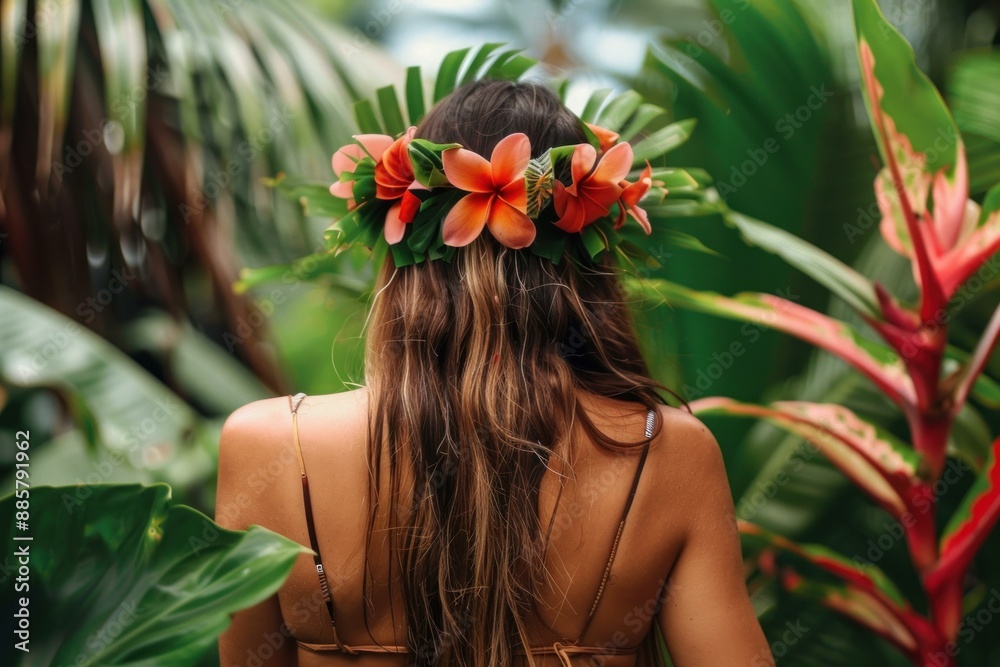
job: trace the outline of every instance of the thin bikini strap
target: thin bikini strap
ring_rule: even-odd
[[[339,649],[354,655],[355,651],[340,641],[336,629],[332,596],[328,582],[322,563],[313,518],[312,507],[304,461],[299,440],[298,427],[298,410],[302,402],[306,397],[306,393],[299,393],[294,396],[289,396],[289,403],[291,412],[293,437],[301,476],[305,514],[310,542],[310,546],[314,553],[313,557],[322,593],[330,618],[334,641]]]
[[[613,543],[605,571],[594,601],[583,628],[579,634],[576,642],[580,641],[585,634],[595,613],[599,603],[603,595],[618,548],[623,529],[636,492],[640,476],[645,463],[651,442],[655,420],[655,410],[650,410],[647,416],[645,436],[647,440],[640,458],[632,484]]]

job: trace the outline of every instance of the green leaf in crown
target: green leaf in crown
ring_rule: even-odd
[[[530,160],[525,173],[525,179],[527,195],[527,215],[533,219],[537,218],[541,211],[550,201],[552,194],[553,167],[550,157],[551,148],[537,158]]]
[[[449,185],[443,171],[441,153],[447,149],[459,147],[458,143],[438,144],[419,138],[411,141],[408,148],[416,180],[423,185],[432,188]]]

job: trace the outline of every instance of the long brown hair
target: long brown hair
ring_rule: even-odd
[[[396,268],[390,255],[379,273],[368,324],[364,374],[369,397],[368,461],[371,474],[366,570],[372,532],[389,531],[391,583],[393,558],[397,558],[408,631],[409,665],[505,666],[512,664],[514,648],[530,645],[525,622],[545,573],[544,554],[549,539],[538,518],[538,490],[547,462],[579,421],[594,443],[611,450],[631,449],[637,443],[622,443],[599,431],[578,402],[577,390],[639,404],[648,410],[666,402],[657,391],[674,392],[652,379],[637,342],[621,281],[608,256],[588,266],[563,258],[559,265],[525,250],[504,248],[485,230],[473,243],[458,249],[452,262],[432,261]],[[523,131],[530,139],[534,158],[549,147],[586,141],[579,120],[545,84],[483,80],[462,86],[435,106],[418,126],[416,136],[440,143],[457,142],[487,158],[501,137]],[[383,455],[389,457],[388,499],[382,486]],[[412,481],[413,495],[402,499],[400,487],[401,478]],[[368,626],[368,594],[365,586],[365,622]]]

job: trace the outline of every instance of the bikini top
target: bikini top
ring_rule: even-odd
[[[308,481],[298,435],[297,411],[307,394],[301,393],[289,397],[292,420],[293,438],[300,469],[305,513],[309,538],[322,595],[329,615],[334,644],[319,644],[295,640],[300,648],[315,652],[341,652],[354,655],[362,653],[390,653],[407,654],[407,647],[398,645],[348,645],[343,643],[337,634],[332,597],[327,577],[323,567],[314,524]],[[645,436],[647,440],[640,458],[627,500],[613,541],[605,570],[586,621],[577,639],[570,641],[557,641],[550,645],[530,647],[526,650],[533,655],[557,655],[564,667],[572,667],[570,655],[636,655],[641,645],[627,647],[609,646],[590,646],[577,644],[588,629],[605,589],[627,517],[650,446],[655,417],[654,411],[650,410],[647,416]],[[525,649],[518,648],[515,653],[525,655]]]

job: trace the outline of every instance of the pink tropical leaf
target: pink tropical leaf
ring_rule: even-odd
[[[793,569],[781,568],[777,574],[783,587],[800,595],[814,599],[852,619],[884,637],[910,656],[920,655],[921,645],[937,640],[938,634],[929,620],[917,613],[888,577],[876,566],[867,563],[862,567],[843,556],[821,545],[801,545],[749,522],[737,521],[741,534],[762,540],[772,549],[791,554],[840,578],[845,583],[837,585],[806,579]]]
[[[711,397],[690,402],[691,410],[697,414],[719,414],[760,418],[799,436],[816,445],[831,462],[894,517],[899,518],[909,509],[909,498],[914,487],[918,485],[917,473],[919,457],[889,433],[866,421],[844,406],[796,401],[779,401],[766,406],[742,402],[722,397]]]
[[[898,355],[884,346],[867,340],[845,323],[781,297],[764,293],[744,292],[728,297],[713,292],[693,290],[661,278],[629,282],[638,291],[654,295],[670,304],[733,319],[750,322],[779,330],[811,343],[836,355],[863,373],[891,399],[904,408],[915,403],[915,392],[912,380]]]
[[[881,231],[888,245],[913,260],[914,277],[922,289],[921,318],[928,322],[966,280],[991,255],[1000,248],[1000,216],[994,216],[998,201],[982,209],[968,198],[968,175],[964,143],[942,98],[927,76],[916,67],[913,51],[872,0],[853,0],[864,92],[877,142],[885,165],[874,183],[882,218]]]
[[[946,294],[951,295],[972,275],[983,267],[987,261],[1000,249],[1000,184],[988,191],[982,207],[969,199],[959,220],[960,224],[953,232],[955,241],[953,246],[935,261]]]
[[[995,310],[973,353],[944,384],[953,387],[952,412],[954,416],[958,414],[976,383],[980,382],[985,388],[993,385],[982,373],[989,358],[1000,339],[1000,305]]]
[[[1000,437],[992,445],[987,464],[944,529],[940,544],[940,559],[925,578],[925,585],[935,601],[935,613],[952,633],[957,629],[962,613],[962,586],[965,573],[977,552],[1000,518]]]

